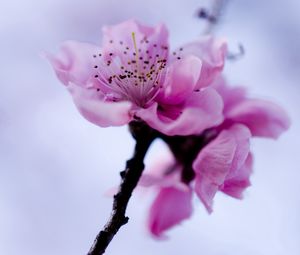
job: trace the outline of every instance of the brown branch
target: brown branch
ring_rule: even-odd
[[[211,6],[209,10],[205,8],[200,8],[197,13],[197,15],[198,17],[207,21],[207,25],[203,34],[208,34],[212,33],[217,24],[219,23],[222,16],[225,8],[229,0],[212,0]]]
[[[182,174],[182,181],[188,183],[194,179],[194,173],[192,167],[192,163],[199,152],[205,145],[215,138],[216,133],[213,129],[204,131],[201,135],[179,136],[167,136],[149,127],[146,123],[139,121],[134,121],[129,124],[131,133],[136,141],[133,157],[127,161],[125,170],[120,173],[121,177],[121,182],[117,194],[114,195],[113,206],[110,218],[104,227],[97,236],[88,254],[86,255],[99,255],[104,254],[107,247],[120,228],[128,222],[129,218],[125,215],[128,203],[134,189],[136,187],[144,169],[144,158],[151,144],[155,138],[161,138],[169,147],[177,161],[184,166]]]
[[[111,241],[116,234],[123,225],[127,223],[129,219],[126,215],[126,210],[128,203],[133,191],[137,184],[142,174],[144,167],[144,158],[152,142],[157,136],[157,132],[152,129],[145,124],[136,120],[135,122],[130,123],[129,127],[132,134],[136,141],[136,144],[133,157],[127,161],[126,165],[126,169],[120,173],[122,179],[119,188],[118,192],[114,196],[113,206],[110,218],[104,227],[99,233],[94,241],[93,245],[87,255],[99,255],[103,254]]]

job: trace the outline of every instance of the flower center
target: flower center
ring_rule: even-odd
[[[97,79],[97,88],[106,94],[106,100],[113,101],[129,100],[141,107],[147,107],[149,104],[157,94],[162,86],[165,76],[165,68],[167,64],[168,54],[168,47],[164,45],[160,45],[154,41],[155,42],[150,42],[148,38],[144,36],[139,42],[134,31],[132,34],[132,42],[127,45],[121,41],[117,45],[112,41],[110,41],[111,47],[104,48],[103,52],[93,56],[95,59],[95,63],[94,67],[96,72],[93,78]]]

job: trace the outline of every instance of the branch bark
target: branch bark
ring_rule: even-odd
[[[212,0],[211,3],[209,10],[202,8],[198,11],[198,17],[206,20],[207,21],[207,25],[203,33],[204,34],[211,34],[219,22],[222,15],[227,4],[229,0]]]
[[[199,151],[216,136],[216,132],[213,130],[206,130],[201,135],[181,136],[167,136],[149,127],[146,123],[139,121],[134,121],[129,124],[130,131],[136,141],[133,157],[127,161],[125,170],[120,173],[121,177],[121,183],[117,193],[114,197],[111,215],[107,223],[97,236],[90,250],[87,255],[101,255],[105,253],[105,251],[109,244],[121,227],[127,223],[129,219],[126,215],[126,211],[129,200],[135,187],[136,187],[144,169],[144,158],[153,140],[160,137],[169,147],[177,161],[184,166],[182,174],[182,180],[184,183],[188,183],[194,179],[194,172],[192,168],[192,164]]]
[[[117,194],[114,195],[113,205],[111,215],[108,221],[104,227],[99,233],[96,238],[91,248],[88,253],[88,255],[99,255],[104,254],[106,249],[113,238],[122,226],[126,224],[129,219],[126,215],[126,211],[129,200],[135,187],[136,187],[144,169],[144,159],[147,152],[150,146],[153,141],[157,136],[157,132],[149,127],[145,124],[139,121],[135,121],[130,123],[129,127],[132,134],[136,142],[134,153],[132,158],[127,161],[126,165],[126,169],[120,173],[121,177],[121,183],[118,190]]]

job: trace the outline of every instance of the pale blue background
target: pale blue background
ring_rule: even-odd
[[[125,160],[131,155],[133,142],[125,127],[102,129],[90,124],[79,115],[65,89],[58,82],[48,64],[38,54],[44,50],[55,51],[66,38],[99,43],[101,38],[101,25],[112,24],[133,17],[151,25],[163,20],[170,29],[172,46],[176,46],[183,42],[194,39],[203,29],[202,23],[193,16],[202,1],[190,0],[183,1],[165,0],[144,1],[98,0],[54,0],[34,1],[0,0],[0,181],[0,255],[77,255],[85,254],[96,234],[108,217],[112,200],[103,196],[105,191],[119,182],[118,172],[123,169]],[[246,193],[245,200],[241,202],[219,194],[215,200],[215,211],[210,217],[199,202],[195,200],[195,212],[193,218],[169,232],[170,241],[159,242],[150,238],[145,231],[144,222],[151,197],[135,195],[131,201],[128,214],[132,220],[119,233],[107,251],[110,255],[161,254],[249,255],[300,255],[300,158],[299,154],[300,60],[300,2],[296,0],[250,1],[231,1],[218,33],[229,38],[229,48],[235,51],[240,41],[246,49],[246,55],[241,61],[226,64],[226,72],[231,81],[248,87],[252,95],[273,100],[282,105],[289,113],[293,122],[292,128],[277,141],[254,140],[252,146],[255,156],[255,170],[252,180],[253,185]],[[164,148],[160,143],[149,154],[148,162],[155,158]]]

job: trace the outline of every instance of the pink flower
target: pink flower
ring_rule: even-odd
[[[198,134],[206,129],[220,124],[223,119],[222,111],[223,105],[221,98],[214,88],[208,86],[223,69],[226,52],[226,45],[224,41],[218,41],[209,36],[180,48],[169,55],[168,32],[164,25],[159,25],[155,27],[150,27],[142,25],[133,20],[129,20],[120,24],[103,28],[103,44],[101,48],[95,45],[70,41],[64,43],[57,55],[48,54],[47,56],[61,82],[66,85],[71,94],[78,109],[84,117],[95,124],[103,127],[124,125],[137,118],[145,121],[150,126],[167,135],[181,135]]]
[[[252,157],[250,152],[249,141],[252,136],[272,138],[276,138],[290,127],[290,122],[289,118],[285,111],[274,103],[258,99],[252,99],[247,97],[245,89],[241,87],[230,88],[226,84],[224,78],[218,77],[212,85],[220,94],[224,102],[224,122],[216,129],[219,133],[217,137],[200,152],[194,162],[193,167],[196,173],[195,184],[195,191],[209,212],[212,212],[212,207],[213,199],[217,191],[221,191],[235,198],[242,198],[242,193],[250,184],[249,178],[252,170]]]
[[[153,186],[157,187],[158,191],[157,195],[153,202],[149,211],[149,214],[147,222],[147,227],[155,238],[167,238],[163,233],[167,230],[187,219],[192,215],[193,208],[192,207],[192,195],[193,195],[191,186],[181,182],[181,176],[182,166],[178,164],[172,154],[167,154],[159,160],[159,164],[154,167],[147,170],[145,172],[140,180],[139,185],[145,187],[149,187]]]
[[[217,192],[220,191],[232,197],[241,199],[243,192],[250,184],[250,176],[252,172],[253,158],[250,149],[250,139],[254,136],[261,136],[269,138],[276,138],[290,127],[290,123],[289,118],[283,109],[273,103],[261,100],[248,98],[244,89],[240,87],[231,88],[226,85],[224,79],[218,77],[212,85],[219,92],[223,99],[224,103],[224,113],[225,119],[220,125],[211,129],[202,135],[207,137],[215,134],[214,138],[205,146],[198,153],[193,161],[192,166],[195,176],[193,180],[187,183],[185,179],[182,178],[186,167],[185,162],[178,162],[179,158],[171,157],[166,158],[167,162],[162,161],[160,164],[144,174],[140,184],[144,186],[149,186],[153,185],[158,188],[159,192],[151,207],[148,222],[148,227],[152,234],[159,237],[168,229],[183,221],[191,216],[192,200],[192,192],[194,191],[206,208],[209,213],[212,213],[213,199]],[[186,150],[184,152],[188,154],[194,152]],[[173,205],[173,211],[168,207]],[[174,200],[178,202],[175,205]],[[162,223],[167,220],[166,224]]]

